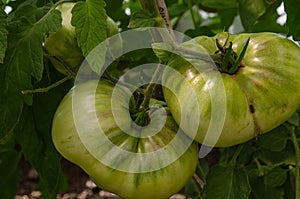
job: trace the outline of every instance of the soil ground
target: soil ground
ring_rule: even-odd
[[[121,199],[121,198],[113,194],[100,189],[90,180],[89,176],[85,173],[77,166],[65,160],[62,160],[62,169],[66,176],[68,180],[68,190],[65,192],[57,195],[56,199]],[[38,189],[39,176],[36,171],[32,168],[30,164],[25,161],[21,161],[19,165],[20,173],[20,177],[18,181],[18,185],[17,192],[14,199],[41,199],[41,193]],[[176,194],[171,197],[171,199],[185,199],[185,196],[181,194]]]

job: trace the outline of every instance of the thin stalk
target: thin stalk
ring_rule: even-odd
[[[259,177],[260,176],[263,176],[264,174],[264,172],[261,164],[259,160],[257,159],[259,158],[254,158],[254,162],[255,162],[258,169],[259,174],[258,172]]]
[[[244,145],[239,145],[234,154],[232,158],[229,163],[231,165],[236,165],[236,162],[238,157],[240,153],[243,148]]]
[[[61,0],[59,1],[54,4],[53,5],[51,9],[52,11],[52,9],[56,9],[57,6],[63,3],[68,2],[74,2],[74,0]]]
[[[295,127],[293,126],[291,129],[290,133],[291,135],[291,140],[292,140],[295,152],[295,160],[296,164],[295,171],[295,197],[296,199],[300,199],[300,150],[298,141],[296,135],[295,131]]]
[[[158,63],[157,69],[155,71],[154,75],[153,75],[151,80],[149,84],[146,89],[144,98],[140,106],[141,111],[142,110],[144,110],[148,109],[151,97],[152,97],[154,91],[155,91],[157,84],[154,82],[157,82],[159,78],[160,78],[162,73],[164,69],[164,66],[163,68],[161,62],[159,65]]]
[[[168,35],[167,33],[166,35],[164,31],[161,31],[161,35],[164,40],[165,36],[170,39],[172,43],[176,43],[173,39],[175,38],[173,32],[168,13],[166,5],[164,0],[139,0],[140,3],[142,7],[155,15],[155,17],[159,17],[163,18],[164,22],[165,23],[160,26],[162,27],[166,27],[168,30]],[[150,100],[154,91],[155,91],[156,86],[155,82],[160,78],[163,71],[164,67],[162,67],[162,63],[160,60],[160,63],[157,68],[149,84],[146,89],[144,96],[144,98],[140,106],[140,110],[147,110],[149,107]],[[158,37],[157,39],[154,33],[153,38],[155,42],[160,42]]]
[[[40,93],[47,92],[52,89],[60,85],[69,80],[73,78],[72,76],[67,76],[62,79],[48,86],[49,87],[35,89],[31,90],[24,90],[20,92],[23,94],[29,94]]]
[[[167,8],[164,0],[156,0],[157,6],[160,13],[161,18],[162,17],[169,32],[172,37],[175,37],[173,31],[169,16]]]
[[[199,195],[198,196],[199,199],[202,199],[203,197],[203,190],[206,183],[205,175],[203,170],[200,164],[200,161],[198,161],[198,162],[195,173],[194,173],[192,178],[195,184],[196,184],[197,190]]]
[[[204,187],[204,186],[206,183],[205,175],[203,170],[200,164],[200,161],[198,161],[198,162],[195,173],[193,179],[194,177],[197,183],[198,183],[198,187],[202,190]]]
[[[197,173],[194,173],[192,177],[193,180],[196,185],[198,193],[198,196],[196,196],[200,199],[202,199],[201,192],[203,189],[204,184],[203,183],[200,178],[195,174]]]
[[[191,0],[188,0],[188,5],[192,20],[193,21],[194,29],[197,29],[197,25],[193,10]]]
[[[164,42],[170,44],[175,51],[173,52],[182,53],[180,52],[185,53],[190,55],[194,57],[193,58],[202,60],[211,63],[212,61],[216,63],[221,64],[222,62],[219,55],[209,55],[204,53],[193,51],[189,49],[183,47],[177,44],[176,39],[172,30],[172,28],[170,25],[168,31],[160,30],[160,34]],[[167,10],[165,7],[165,4],[163,0],[139,0],[140,4],[141,4],[142,8],[147,10],[150,12],[155,14],[155,17],[161,17],[161,13],[159,13],[158,5],[159,3],[159,6],[164,8],[165,17],[164,20],[166,24],[162,24],[160,27],[165,27],[169,26],[167,24],[171,24],[170,21]]]

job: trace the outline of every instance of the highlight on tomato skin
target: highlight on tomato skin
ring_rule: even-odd
[[[195,140],[205,145],[210,145],[218,147],[227,147],[243,143],[275,128],[287,120],[296,110],[299,106],[300,92],[300,72],[299,68],[300,58],[300,49],[295,43],[274,33],[255,33],[231,34],[224,32],[213,37],[201,36],[195,38],[182,44],[182,47],[196,52],[200,52],[212,55],[219,60],[223,60],[221,64],[215,63],[208,63],[200,59],[194,58],[187,58],[176,56],[171,57],[168,64],[187,78],[189,81],[183,82],[176,78],[172,73],[165,71],[163,78],[163,83],[177,92],[173,93],[168,89],[164,88],[164,94],[166,102],[175,120],[178,124],[181,120],[181,115],[185,113],[181,113],[178,102],[179,101],[189,104],[185,110],[187,115],[195,110],[189,109],[188,107],[194,107],[190,104],[199,104],[199,112],[201,116],[198,127],[192,125],[186,126],[181,126],[185,133],[189,134],[193,128],[199,128]],[[204,139],[210,135],[206,134],[212,118],[211,119],[212,100],[218,100],[226,103],[226,110],[224,126],[220,135],[216,137],[211,138],[204,143]],[[227,72],[222,65],[226,56],[220,54],[220,50],[224,52],[230,48],[230,44],[232,49],[232,63],[226,62]],[[229,71],[243,51],[247,43],[247,48],[237,68],[231,73]],[[193,89],[197,94],[197,99],[185,97],[187,89]],[[223,83],[221,85],[224,89],[216,84],[212,84],[218,75]],[[221,92],[216,91],[225,89],[226,98],[221,97]],[[205,66],[206,70],[200,71],[196,70],[198,66]],[[216,95],[210,95],[215,90]],[[210,81],[210,87],[207,86]]]
[[[181,131],[178,130],[178,126],[167,111],[166,121],[161,130],[154,135],[143,138],[134,137],[121,130],[118,126],[113,115],[111,98],[114,87],[106,81],[102,80],[99,81],[91,80],[73,87],[61,102],[54,116],[52,128],[52,138],[55,146],[62,156],[81,167],[93,180],[100,188],[114,193],[126,199],[144,198],[148,199],[159,198],[167,198],[181,190],[191,177],[195,171],[198,160],[198,144],[192,140]],[[122,123],[128,124],[131,119],[127,110],[121,106],[124,102],[126,92],[119,94],[116,100],[120,102],[115,104]],[[139,161],[134,158],[142,153],[150,156]],[[107,156],[116,169],[105,164],[104,156]],[[166,152],[166,156],[160,156],[154,153],[158,151]],[[179,148],[188,148],[182,154],[178,154]],[[130,152],[132,156],[124,156],[123,151]],[[163,166],[170,158],[175,160]],[[103,130],[103,134],[99,132],[99,124]],[[175,145],[171,145],[173,140],[177,140]],[[143,168],[147,170],[137,172]],[[126,168],[130,170],[120,169],[116,168]],[[117,148],[122,150],[114,150]],[[147,133],[147,128],[144,133]]]

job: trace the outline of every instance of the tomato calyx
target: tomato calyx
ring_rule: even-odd
[[[149,112],[148,110],[142,110],[137,113],[131,116],[133,118],[135,125],[136,123],[139,127],[143,127],[146,126],[150,123],[150,119]]]
[[[241,66],[243,66],[242,61],[245,55],[247,48],[249,44],[250,38],[248,38],[239,56],[237,54],[232,48],[233,44],[230,40],[228,47],[227,44],[228,39],[226,40],[224,45],[222,46],[219,41],[220,40],[216,39],[216,45],[218,49],[212,57],[215,62],[217,66],[219,71],[223,73],[227,73],[231,75],[236,73]]]
[[[146,104],[148,105],[144,107],[140,105],[143,103],[145,96],[144,94],[137,91],[135,91],[132,96],[130,100],[129,107],[130,117],[131,115],[132,120],[138,127],[142,127],[146,126],[150,123],[149,108],[149,104]]]

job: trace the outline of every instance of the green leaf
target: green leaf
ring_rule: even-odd
[[[20,153],[15,150],[14,149],[14,142],[12,138],[9,143],[8,141],[5,145],[0,145],[0,174],[1,178],[0,182],[1,192],[1,198],[9,199],[10,198],[14,198],[15,192],[16,194],[17,185],[18,173],[19,175],[18,168],[18,164],[20,157]]]
[[[86,57],[89,64],[92,70],[98,74],[99,74],[105,61],[106,50],[106,46],[103,42],[107,37],[107,25],[106,21],[107,17],[106,12],[104,8],[106,3],[102,0],[89,0],[85,2],[79,2],[73,7],[72,12],[72,19],[71,23],[75,28],[77,39],[79,46],[82,50],[85,57]]]
[[[281,1],[272,1],[266,5],[266,11],[255,23],[251,28],[250,32],[269,32],[284,33],[284,35],[287,31],[287,28],[284,26],[280,25],[277,21],[280,16],[277,11],[278,7],[281,5]]]
[[[224,30],[228,30],[228,29],[232,24],[236,15],[237,15],[237,9],[235,8],[230,8],[228,9],[224,9],[219,11],[219,14],[221,19],[221,23],[224,27]]]
[[[52,119],[59,103],[63,97],[70,88],[72,83],[69,81],[56,87],[45,93],[38,93],[33,96],[33,105],[29,107],[25,106],[19,123],[15,131],[15,136],[17,141],[20,145],[25,158],[38,172],[39,176],[39,188],[42,192],[43,198],[50,199],[55,198],[57,193],[66,189],[66,179],[63,174],[60,167],[60,161],[61,157],[56,150],[52,141],[51,132]],[[60,76],[55,73],[55,69],[51,67],[48,71],[49,73],[45,72],[41,81],[34,86],[37,88],[42,88],[59,80]]]
[[[85,57],[98,45],[107,38],[107,25],[106,21],[107,17],[106,12],[104,8],[106,4],[104,0],[88,0],[84,2],[79,2],[73,7],[72,12],[72,18],[71,23],[75,28],[77,39],[79,46],[82,50]]]
[[[202,32],[202,33],[206,31],[205,28],[206,27],[200,27],[201,22],[202,23],[205,23],[202,18],[202,17],[199,12],[199,8],[197,6],[193,6],[191,10],[190,9],[186,10],[187,11],[183,13],[174,25],[174,29],[180,32],[182,32],[186,33],[188,31],[186,30],[192,29],[191,31],[197,32],[198,31]],[[192,18],[192,14],[193,12],[193,16]],[[197,28],[195,31],[195,27]],[[194,23],[195,20],[195,25]],[[193,19],[194,17],[194,21]],[[190,36],[189,34],[188,36]]]
[[[61,170],[60,163],[61,156],[57,152],[53,143],[51,134],[52,120],[54,116],[56,110],[60,102],[64,96],[69,90],[72,87],[73,83],[72,81],[68,81],[49,91],[45,93],[39,93],[35,95],[33,99],[34,103],[32,109],[32,113],[34,121],[36,131],[42,140],[44,145],[43,150],[44,155],[41,164],[42,169],[38,170],[41,177],[40,186],[43,193],[49,196],[48,199],[55,198],[55,194],[59,191],[62,191],[66,189],[66,179]],[[59,80],[59,76],[57,76],[51,70],[49,75],[53,82],[49,82],[48,75],[43,75],[45,76],[42,80],[36,87],[44,87],[50,84]]]
[[[223,0],[199,0],[199,1],[202,5],[206,7],[213,8],[220,10],[233,8],[237,8],[237,1],[235,0],[225,0],[227,1]]]
[[[37,117],[34,116],[31,108],[25,107],[19,124],[15,131],[17,141],[20,145],[25,158],[37,171],[39,175],[40,181],[40,185],[39,187],[42,192],[44,198],[55,198],[58,192],[64,190],[66,187],[66,180],[60,169],[60,156],[56,152],[53,146],[46,143],[51,142],[51,134],[50,130],[43,132],[41,132],[36,129],[34,124],[38,122],[33,119]]]
[[[160,18],[155,18],[154,14],[149,12],[146,10],[142,10],[135,12],[132,16],[129,23],[128,27],[133,29],[134,28],[152,27],[158,26],[161,23],[162,19]]]
[[[172,46],[166,43],[153,43],[152,46],[152,48],[155,54],[159,59],[165,63],[168,62],[172,54],[173,50]]]
[[[122,30],[126,30],[129,23],[130,16],[126,15],[124,10],[123,5],[124,5],[123,0],[115,0],[113,1],[109,0],[105,0],[106,4],[106,9],[107,15],[114,19],[116,21],[120,21],[120,26],[119,26]]]
[[[6,29],[6,15],[5,13],[1,8],[0,13],[0,63],[4,64],[3,63],[5,54],[7,46],[7,35],[8,33]]]
[[[169,17],[171,18],[178,17],[184,14],[186,10],[187,11],[188,10],[188,6],[186,4],[182,4],[174,3],[176,4],[172,4],[169,8],[168,6]]]
[[[195,181],[192,178],[186,183],[185,188],[185,194],[186,198],[192,197],[190,198],[195,199],[199,198],[200,192],[199,194],[198,186],[197,186]]]
[[[266,11],[266,7],[264,1],[265,0],[251,0],[253,1],[245,0],[239,0],[239,12],[243,26],[244,26],[245,30],[250,30],[253,25],[254,25],[258,18],[262,16]]]
[[[265,134],[264,134],[257,139],[257,144],[263,148],[276,152],[281,151],[286,147],[287,141],[289,138],[288,134],[288,130],[283,126],[285,125],[282,125],[280,126]]]
[[[264,178],[262,177],[259,178],[253,178],[255,179],[251,180],[251,184],[252,192],[255,198],[258,199],[270,198],[275,199],[283,199],[284,197],[284,192],[282,188],[280,187],[276,187],[276,188],[264,185]]]
[[[295,199],[295,192],[293,186],[294,186],[293,183],[290,183],[290,177],[283,186],[284,186],[284,198],[287,199]]]
[[[247,174],[244,168],[237,168],[234,166],[226,166],[228,167],[217,165],[210,170],[207,176],[206,193],[206,198],[221,199],[237,199],[235,198],[244,199],[248,199],[251,190],[250,187]]]
[[[241,164],[247,165],[251,160],[253,155],[255,152],[256,150],[257,152],[257,147],[255,147],[252,145],[252,141],[242,144],[244,145],[240,153],[239,152],[238,161]]]
[[[46,14],[48,7],[37,8],[32,5],[26,5],[15,11],[13,15],[10,16],[8,28],[9,32],[8,37],[8,43],[6,55],[3,66],[1,64],[0,75],[0,140],[2,141],[13,132],[13,130],[18,122],[23,108],[23,98],[28,104],[32,104],[32,100],[31,96],[26,96],[21,94],[21,90],[32,89],[31,80],[31,76],[35,77],[38,80],[40,80],[43,72],[43,50],[42,45],[45,33],[57,30],[60,26],[61,22],[60,14],[56,9]]]
[[[4,96],[3,93],[0,93],[0,140],[0,144],[2,144],[6,142],[13,133],[13,131],[18,122],[22,112],[23,104],[22,99],[18,98],[17,98],[13,95],[8,95]],[[1,90],[1,85],[0,88]]]
[[[288,35],[290,36],[292,35],[294,40],[300,40],[300,26],[298,25],[300,20],[299,9],[299,1],[297,0],[284,0],[284,3],[285,11],[287,14],[287,20],[286,24],[288,27]]]
[[[288,143],[287,147],[283,150],[275,153],[271,151],[267,150],[261,149],[257,155],[256,153],[257,158],[258,158],[266,164],[274,166],[285,165],[295,165],[295,155],[293,146],[288,142]]]
[[[214,36],[215,34],[210,28],[206,26],[203,26],[197,29],[190,29],[185,32],[186,35],[192,38],[203,35],[210,36]]]
[[[300,124],[300,117],[298,113],[299,112],[295,112],[287,121],[289,121],[287,122],[295,126],[299,126]]]
[[[42,45],[45,34],[58,30],[61,25],[61,17],[59,11],[55,10],[48,12],[44,15],[40,15],[45,11],[46,7],[39,8],[29,5],[17,10],[15,17],[8,26],[9,33],[8,38],[8,46],[7,55],[5,59],[4,66],[6,68],[5,77],[6,91],[11,90],[20,94],[21,90],[32,89],[31,80],[31,75],[38,80],[41,79],[43,71],[43,49]],[[31,98],[27,96],[23,96],[27,104],[32,104]],[[31,13],[29,16],[28,12]]]
[[[8,139],[12,136],[13,132],[13,131],[19,120],[23,107],[23,103],[22,98],[18,97],[15,93],[11,93],[11,92],[5,94],[4,92],[5,88],[5,84],[4,80],[5,74],[5,69],[1,64],[0,66],[0,119],[0,144],[6,143]]]
[[[140,1],[132,0],[134,1],[130,0],[132,1],[123,1],[123,6],[122,6],[124,10],[128,8],[130,11],[130,13],[134,13],[141,9],[142,9],[141,3]],[[148,0],[148,1],[152,3],[149,3],[153,5],[153,3],[152,2]]]
[[[273,169],[264,176],[264,184],[271,187],[276,187],[280,186],[284,184],[287,178],[287,170],[285,169],[279,168],[281,167],[277,167]]]

